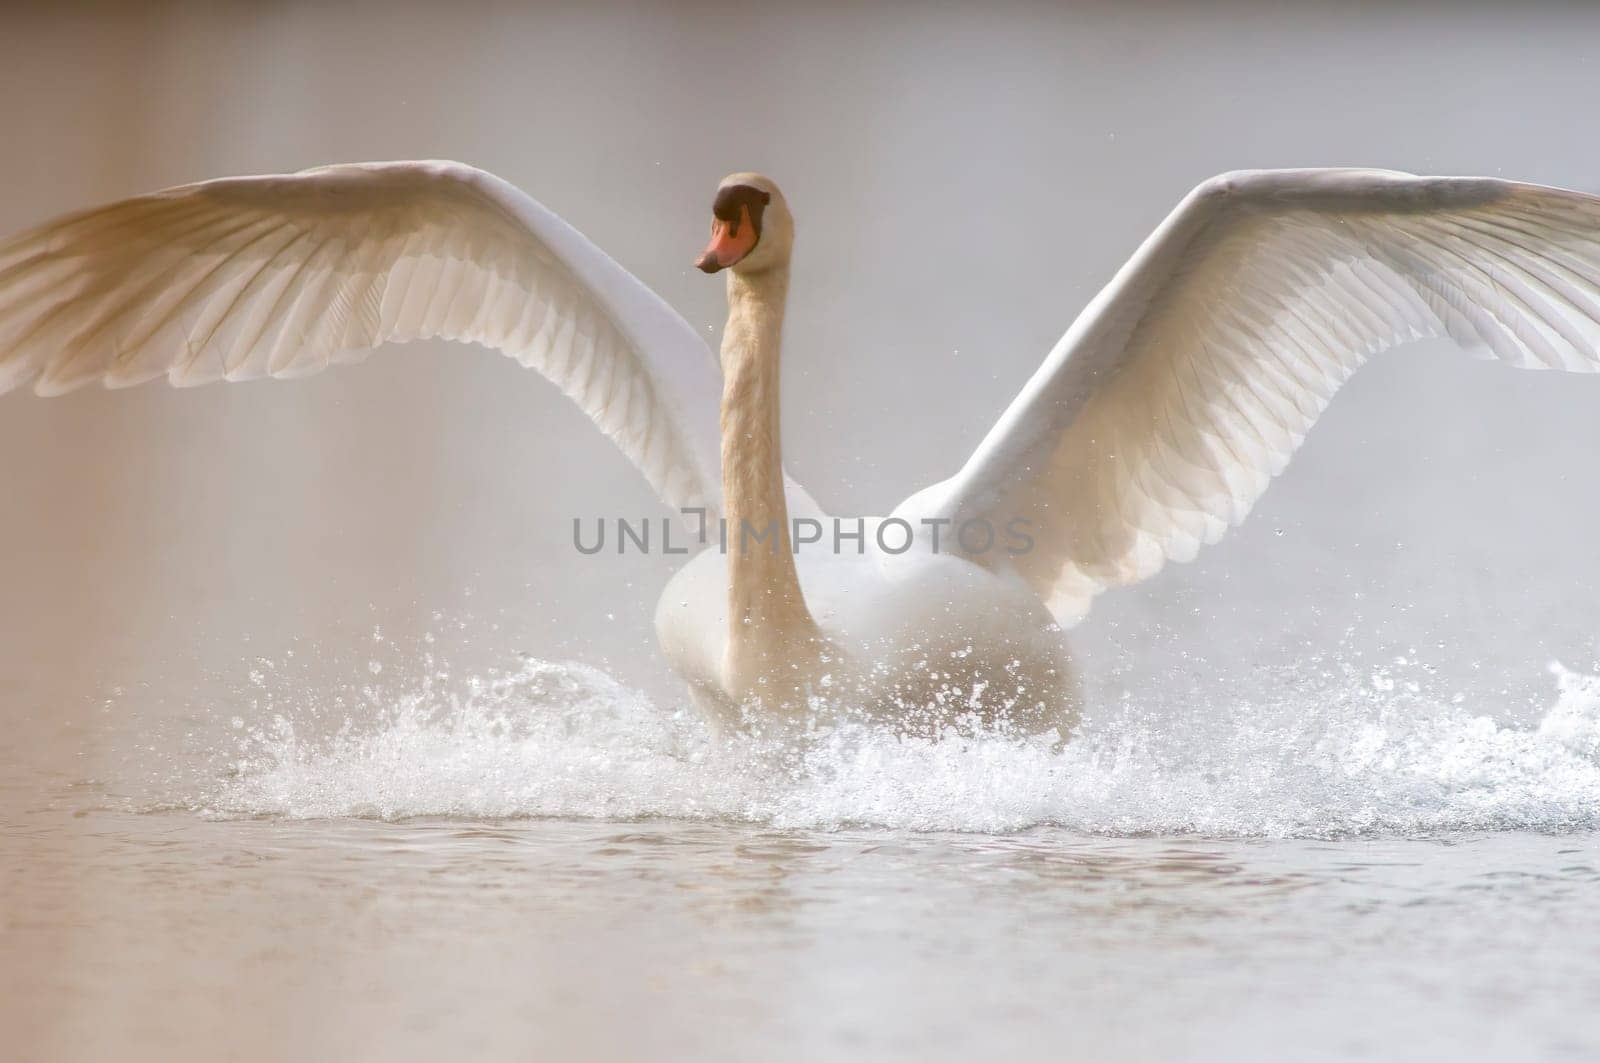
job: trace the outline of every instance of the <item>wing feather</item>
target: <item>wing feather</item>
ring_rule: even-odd
[[[541,205],[490,174],[453,162],[412,162],[332,166],[290,175],[225,179],[184,186],[81,212],[0,242],[0,392],[31,384],[38,394],[58,394],[92,382],[120,388],[164,375],[173,385],[309,375],[335,362],[357,361],[385,342],[441,337],[488,345],[547,375],[612,437],[670,505],[720,508],[716,434],[719,381],[714,359],[697,333],[641,283]]]
[[[1077,620],[1101,590],[1147,578],[1170,559],[1186,560],[1244,518],[1346,379],[1372,355],[1409,340],[1437,336],[1531,369],[1600,370],[1600,199],[1579,193],[1488,179],[1414,177],[1381,170],[1246,171],[1208,180],[1186,198],[1069,330],[959,474],[910,498],[895,512],[904,518],[1029,520],[1035,550],[1010,561],[1049,600],[1063,623]],[[997,553],[973,558],[994,565]]]

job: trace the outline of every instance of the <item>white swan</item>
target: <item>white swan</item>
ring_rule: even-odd
[[[1032,727],[1071,726],[1076,691],[1060,628],[1078,621],[1099,591],[1149,577],[1168,559],[1186,560],[1243,518],[1344,380],[1371,354],[1414,338],[1443,336],[1525,367],[1600,368],[1600,198],[1500,180],[1338,169],[1238,172],[1208,180],[1188,195],[1080,315],[958,474],[909,498],[886,520],[832,522],[780,471],[778,357],[794,225],[785,199],[766,177],[736,173],[719,186],[703,270],[729,269],[721,381],[701,339],[669,306],[552,213],[495,176],[451,162],[332,166],[292,175],[219,180],[167,190],[59,220],[0,244],[0,392],[28,383],[47,396],[93,381],[117,388],[165,375],[174,385],[308,374],[388,342],[439,336],[491,345],[540,370],[575,400],[639,467],[667,505],[728,520],[728,550],[702,550],[670,581],[656,620],[664,652],[714,724],[802,719],[823,703],[889,714],[912,728],[975,713]]]

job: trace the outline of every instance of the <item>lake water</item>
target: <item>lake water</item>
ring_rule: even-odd
[[[529,1058],[870,1059],[1059,1058],[1064,1052],[1114,1059],[1587,1059],[1600,1049],[1600,920],[1600,681],[1570,672],[1554,676],[1549,710],[1531,726],[1500,725],[1462,705],[1428,703],[1399,664],[1360,681],[1327,666],[1297,689],[1182,727],[1131,704],[1094,715],[1066,748],[996,736],[929,742],[867,732],[823,734],[801,748],[709,740],[693,717],[660,709],[594,669],[528,659],[487,677],[458,681],[442,670],[397,684],[382,681],[386,648],[353,683],[317,700],[295,696],[294,661],[259,661],[231,706],[98,726],[138,729],[107,778],[86,777],[66,755],[56,770],[29,769],[0,788],[6,956],[0,992],[10,1042],[28,1059]],[[71,751],[71,727],[36,729],[29,748]]]

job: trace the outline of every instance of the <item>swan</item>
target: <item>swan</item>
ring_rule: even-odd
[[[718,184],[701,270],[725,273],[728,314],[718,358],[671,307],[552,212],[499,177],[456,162],[422,161],[346,165],[185,185],[61,218],[0,243],[0,387],[57,395],[93,381],[114,389],[164,376],[174,385],[309,375],[387,344],[436,336],[494,347],[548,377],[608,434],[703,545],[668,582],[655,619],[663,653],[715,729],[807,724],[826,712],[866,714],[914,731],[973,720],[1070,735],[1079,697],[1065,635],[1102,591],[1148,578],[1170,560],[1185,561],[1243,519],[1345,380],[1373,354],[1432,336],[1524,368],[1600,369],[1600,198],[1507,180],[1354,169],[1255,170],[1221,174],[1193,188],[1081,313],[958,471],[879,518],[833,518],[783,471],[778,383],[795,220],[777,184],[758,173],[735,173]]]

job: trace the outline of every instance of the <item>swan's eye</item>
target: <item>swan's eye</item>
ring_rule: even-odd
[[[712,273],[737,264],[750,254],[759,241],[764,208],[771,201],[770,193],[748,185],[729,185],[719,189],[713,205],[713,219],[710,243],[696,264],[703,272]]]
[[[737,236],[743,217],[748,216],[756,236],[759,240],[764,209],[771,199],[770,193],[748,185],[729,185],[719,189],[713,205],[713,213],[716,218],[731,225],[729,236]]]

